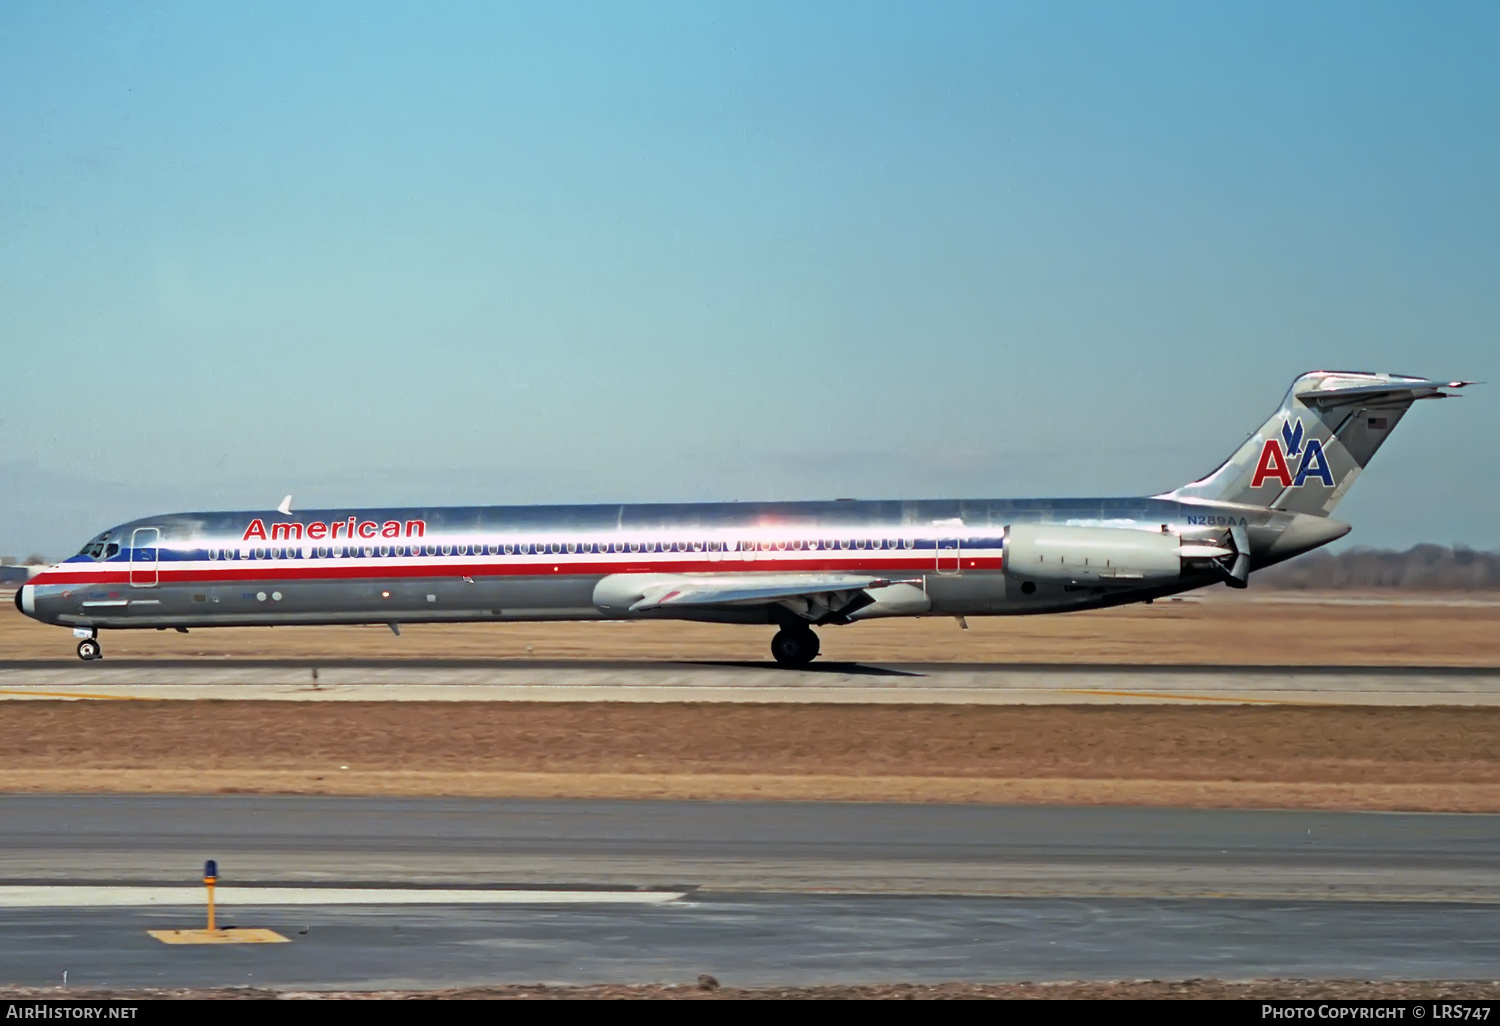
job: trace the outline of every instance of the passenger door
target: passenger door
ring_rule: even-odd
[[[960,539],[955,537],[938,537],[936,544],[936,572],[940,574],[956,574],[960,572],[961,552]]]
[[[156,527],[136,528],[131,535],[130,584],[136,587],[155,587],[159,579],[159,548],[160,532]]]
[[[949,519],[932,521],[937,533],[935,545],[935,569],[938,574],[950,575],[959,573],[961,568],[961,551],[960,537],[962,532],[963,522],[959,517]]]

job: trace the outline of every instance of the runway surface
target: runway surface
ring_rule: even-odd
[[[225,797],[207,798],[0,796],[0,883],[9,895],[33,887],[39,898],[11,903],[0,920],[0,983],[57,984],[65,968],[76,986],[435,987],[497,982],[690,981],[703,971],[732,983],[1224,977],[1492,978],[1500,953],[1500,816],[1472,816],[855,804],[494,801]],[[223,903],[220,923],[277,929],[292,944],[194,948],[161,946],[145,930],[200,925],[193,908],[73,907],[58,897],[82,886],[192,887],[205,858],[217,858],[225,888],[339,888],[340,904]],[[452,891],[496,893],[545,889],[566,893],[554,903],[458,900]],[[439,904],[395,904],[380,898],[385,889],[446,888]]]
[[[199,660],[93,662],[0,661],[0,699],[371,701],[509,701],[968,704],[1191,704],[1195,703],[1500,706],[1500,668],[1416,667],[1217,666],[910,664],[819,663],[802,670],[786,670],[769,663],[653,663],[596,661],[446,660]]]

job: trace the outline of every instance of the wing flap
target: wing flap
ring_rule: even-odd
[[[864,590],[889,586],[890,580],[866,574],[842,573],[745,573],[741,574],[616,574],[602,578],[594,588],[594,604],[601,610],[637,613],[678,608],[767,605],[779,602],[795,605],[800,598],[816,604],[826,597],[834,601],[821,601],[821,605],[841,608]]]
[[[808,575],[798,580],[760,581],[750,576],[697,580],[687,577],[646,587],[643,596],[628,607],[632,613],[664,608],[747,605],[767,604],[783,600],[882,587],[890,583],[884,579],[861,575],[826,574],[822,575]]]

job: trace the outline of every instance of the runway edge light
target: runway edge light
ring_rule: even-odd
[[[256,928],[241,929],[237,928],[217,929],[215,914],[215,886],[217,882],[218,870],[216,860],[210,859],[204,863],[203,880],[207,893],[207,924],[204,930],[149,930],[147,934],[162,942],[169,944],[279,943],[285,943],[289,940],[273,930]]]
[[[209,859],[205,862],[204,873],[204,882],[207,892],[207,930],[212,933],[215,929],[215,917],[214,890],[217,878],[217,867],[216,860]]]

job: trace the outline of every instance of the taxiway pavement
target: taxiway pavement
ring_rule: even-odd
[[[220,862],[223,885],[549,887],[756,892],[1106,897],[1113,896],[1500,902],[1500,816],[892,804],[340,798],[276,796],[0,796],[0,885],[192,884],[204,858]]]
[[[1500,952],[1500,908],[1456,909],[1417,905],[1116,900],[714,895],[658,906],[404,907],[256,908],[239,925],[275,929],[291,943],[189,947],[160,944],[144,931],[202,925],[178,914],[136,910],[8,910],[0,930],[0,983],[55,987],[67,970],[69,986],[83,988],[261,987],[288,990],[419,990],[507,983],[692,983],[701,972],[736,986],[962,981],[981,982],[1162,979],[1493,979]]]
[[[56,985],[64,969],[75,986],[435,987],[499,982],[692,981],[700,971],[742,984],[877,981],[1313,976],[1492,978],[1500,949],[1500,816],[852,804],[427,800],[260,797],[0,796],[0,886],[35,897],[11,902],[0,919],[0,983]],[[265,901],[220,904],[220,923],[277,929],[292,944],[189,948],[160,945],[145,930],[198,925],[192,908],[89,906],[58,897],[85,886],[191,888],[204,858],[218,859],[222,887],[265,890]],[[271,889],[339,888],[339,903],[276,903]],[[382,901],[389,888],[434,890],[432,904]],[[504,902],[505,892],[564,893],[557,901]]]

